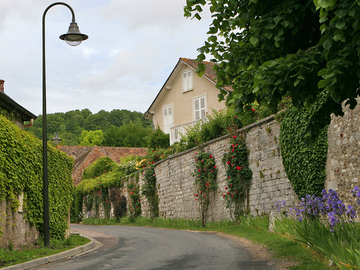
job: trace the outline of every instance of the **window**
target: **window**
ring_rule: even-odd
[[[187,70],[183,72],[183,92],[184,92],[188,91],[193,90],[193,71],[191,70]]]
[[[168,106],[163,108],[164,127],[164,133],[169,134],[170,134],[170,129],[173,124],[173,117],[172,106]]]
[[[197,121],[201,119],[205,119],[206,115],[206,101],[205,96],[203,96],[194,99],[194,117],[195,121]]]

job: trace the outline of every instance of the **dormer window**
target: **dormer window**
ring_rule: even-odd
[[[193,71],[191,70],[185,70],[182,75],[183,77],[183,92],[185,92],[193,90]]]

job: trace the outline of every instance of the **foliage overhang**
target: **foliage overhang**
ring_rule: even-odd
[[[262,105],[268,106],[275,111],[282,97],[288,95],[292,98],[294,106],[299,109],[310,106],[317,100],[319,95],[325,96],[326,100],[310,122],[309,128],[316,133],[329,123],[331,113],[338,115],[343,115],[341,103],[345,100],[352,110],[357,104],[355,98],[359,95],[360,63],[360,24],[357,16],[360,12],[360,0],[344,0],[340,1],[326,0],[263,1],[257,0],[242,1],[226,0],[188,0],[184,8],[185,16],[199,18],[204,6],[209,5],[213,20],[208,32],[209,36],[204,45],[199,50],[197,61],[204,61],[206,53],[213,56],[212,61],[218,64],[216,68],[218,88],[231,84],[234,91],[228,98],[228,104],[234,104],[239,112],[251,110],[250,104],[256,100]],[[199,64],[198,73],[202,73],[205,66]],[[219,99],[224,99],[225,92],[221,91],[219,95]]]

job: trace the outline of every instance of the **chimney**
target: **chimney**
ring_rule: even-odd
[[[3,93],[4,93],[4,83],[5,81],[1,79],[0,80],[0,92]]]

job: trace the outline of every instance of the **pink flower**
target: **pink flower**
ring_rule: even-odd
[[[230,194],[229,190],[227,193],[228,194]]]
[[[223,198],[224,197],[227,195],[223,194]]]
[[[199,169],[199,172],[201,172],[201,169]]]
[[[198,195],[199,194],[195,194],[196,198]]]
[[[206,186],[209,186],[209,183],[206,183]]]
[[[225,186],[225,189],[227,189],[227,186]]]
[[[203,160],[200,161],[203,162]]]
[[[196,201],[199,199],[195,198]]]
[[[230,188],[232,188],[232,185],[230,183]]]
[[[234,116],[234,118],[237,118],[237,116]]]
[[[196,209],[198,208],[197,206]]]
[[[199,193],[201,194],[202,193],[200,189]]]
[[[206,193],[204,193],[203,196],[206,196]]]
[[[155,176],[155,174],[152,175]]]

